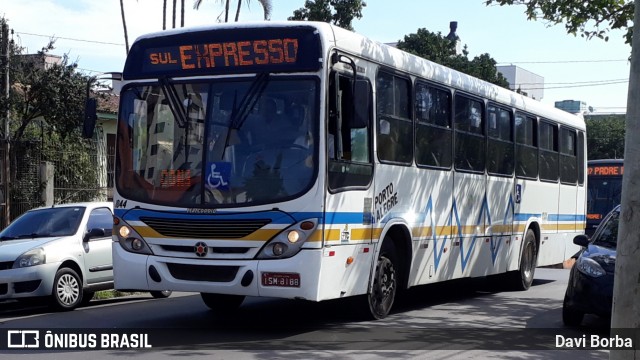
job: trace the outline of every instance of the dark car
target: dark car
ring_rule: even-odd
[[[583,247],[571,271],[569,280],[563,304],[563,321],[565,325],[575,326],[581,323],[585,314],[593,314],[603,317],[611,317],[618,229],[618,222],[620,214],[620,206],[616,206],[605,218],[598,227],[591,238],[585,235],[579,235],[574,238],[574,243]]]

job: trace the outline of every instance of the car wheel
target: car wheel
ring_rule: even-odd
[[[169,290],[166,290],[162,291],[150,291],[150,294],[155,298],[168,298],[172,293],[173,292]]]
[[[563,322],[566,326],[579,326],[582,322],[584,315],[585,314],[574,309],[567,305],[565,300],[563,304],[562,316]]]
[[[72,310],[80,305],[83,297],[82,282],[78,274],[73,270],[69,268],[60,268],[55,275],[52,292],[53,304],[54,308],[65,311]]]
[[[223,314],[226,312],[236,310],[241,305],[245,298],[245,296],[241,295],[211,294],[213,293],[201,293],[202,299],[206,306],[213,310],[217,311]]]

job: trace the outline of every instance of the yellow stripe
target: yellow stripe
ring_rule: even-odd
[[[241,238],[229,239],[224,240],[241,241],[247,240],[252,241],[267,241],[274,237],[278,233],[283,229],[261,229],[255,231],[249,235]],[[136,232],[145,238],[175,238],[162,235],[150,227],[142,226],[133,227]]]

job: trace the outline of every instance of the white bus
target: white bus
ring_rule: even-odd
[[[388,315],[397,292],[413,286],[466,277],[501,276],[517,290],[530,288],[536,266],[558,264],[578,251],[571,239],[585,230],[585,124],[580,118],[488,83],[325,23],[305,22],[264,22],[257,24],[219,24],[206,28],[179,29],[143,36],[135,41],[125,63],[118,121],[115,181],[114,259],[115,287],[121,290],[168,290],[200,293],[205,304],[219,312],[239,307],[246,295],[319,301],[350,297],[367,316],[380,319]]]

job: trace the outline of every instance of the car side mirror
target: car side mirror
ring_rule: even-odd
[[[587,247],[589,244],[589,237],[586,235],[582,234],[575,237],[574,236],[573,243],[575,244],[583,247]]]
[[[94,238],[105,237],[106,235],[105,229],[101,228],[93,228],[86,233],[83,239],[84,242],[88,242],[90,239]]]

